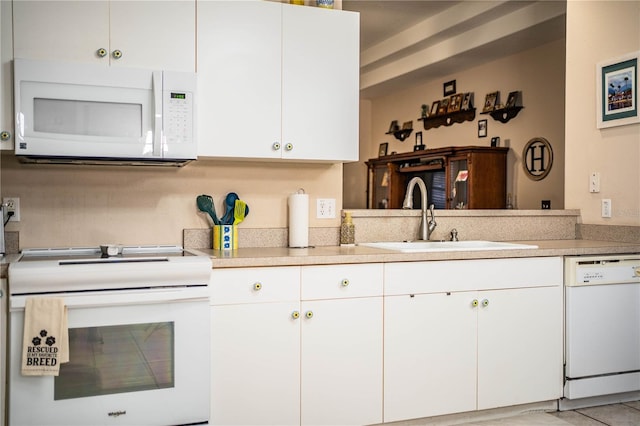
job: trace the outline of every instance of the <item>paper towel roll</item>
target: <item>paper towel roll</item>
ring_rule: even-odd
[[[300,193],[290,194],[288,201],[289,213],[289,247],[308,247],[309,229],[309,198],[308,194]]]

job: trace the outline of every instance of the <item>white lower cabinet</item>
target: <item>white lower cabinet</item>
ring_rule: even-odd
[[[211,286],[212,376],[211,425],[277,424],[282,425],[357,425],[389,422],[558,399],[562,391],[562,327],[563,315],[562,258],[494,259],[338,265],[213,269]]]
[[[212,324],[212,390],[211,425],[251,424],[305,425],[354,424],[382,423],[382,264],[377,264],[296,267],[276,267],[233,269],[214,269],[211,282]]]
[[[384,418],[387,422],[557,399],[562,394],[562,262],[560,258],[515,259],[398,263],[385,265]]]

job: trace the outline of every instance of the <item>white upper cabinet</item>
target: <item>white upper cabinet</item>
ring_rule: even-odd
[[[195,0],[155,1],[48,1],[14,0],[13,7],[14,41],[14,56],[19,58],[102,63],[106,65],[139,68],[162,69],[195,72],[195,33],[196,13]]]
[[[354,161],[358,159],[359,55],[359,17],[357,13],[260,1],[233,2],[218,1],[198,3],[198,67],[200,104],[198,117],[199,155],[207,157],[247,159],[278,159],[322,161]]]

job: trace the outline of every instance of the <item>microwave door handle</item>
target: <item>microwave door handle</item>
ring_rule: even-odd
[[[153,157],[162,157],[162,149],[163,107],[162,109],[163,101],[162,96],[163,92],[162,81],[162,71],[152,71],[153,106],[154,108],[153,115],[154,120],[153,127]]]

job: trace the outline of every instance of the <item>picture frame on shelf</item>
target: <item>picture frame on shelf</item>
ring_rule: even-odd
[[[429,115],[430,116],[436,116],[438,113],[440,102],[441,101],[433,101]]]
[[[484,106],[482,112],[489,112],[493,111],[498,103],[499,93],[499,91],[495,91],[487,94],[485,100]]]
[[[461,110],[462,101],[463,99],[463,95],[461,94],[455,94],[450,97],[449,105],[448,108],[447,112],[450,113],[457,112]]]
[[[456,93],[456,80],[450,80],[452,81],[445,82],[443,85],[443,96],[447,97],[452,95]]]
[[[387,133],[392,133],[399,130],[398,120],[394,120],[392,121],[391,121],[389,129]]]
[[[403,123],[402,130],[408,130],[412,129],[413,122],[412,121],[408,121]]]
[[[519,106],[521,106],[521,95],[520,97],[521,92],[519,91],[514,91],[509,93],[506,104],[505,103],[505,108],[511,108]]]
[[[472,106],[472,102],[473,94],[472,92],[466,92],[468,93],[464,93],[462,102],[460,110],[464,111],[468,110],[473,107]]]
[[[378,156],[380,157],[387,156],[388,146],[388,142],[384,142],[379,145],[379,149]]]
[[[640,57],[640,50],[619,57],[600,62],[596,66],[596,77],[597,129],[640,123],[640,116],[638,112],[638,64]]]
[[[440,101],[439,104],[437,115],[442,115],[447,113],[448,109],[449,102],[449,98],[445,98]]]
[[[478,138],[482,138],[487,137],[487,129],[488,121],[485,119],[478,121]]]

